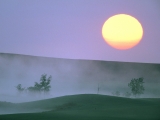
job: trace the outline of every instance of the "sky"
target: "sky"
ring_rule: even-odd
[[[0,0],[0,17],[1,15],[0,24],[0,53],[10,53],[30,55],[39,56],[60,58],[83,59],[113,61],[139,62],[150,63],[160,63],[160,53],[159,55],[160,47],[160,33],[159,35],[160,27],[160,4],[159,0],[102,0],[46,0],[48,1],[40,0]],[[125,50],[118,50],[111,47],[105,42],[101,34],[103,23],[110,17],[117,14],[128,14],[134,17],[139,20],[142,25],[144,32],[143,38],[139,44],[131,49]]]

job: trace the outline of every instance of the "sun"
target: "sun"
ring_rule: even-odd
[[[141,41],[143,34],[143,30],[142,26],[139,21],[135,18],[129,15],[125,14],[119,14],[111,17],[105,22],[102,28],[102,35],[104,39],[108,44],[114,48],[118,49],[123,50],[129,49],[135,46]]]

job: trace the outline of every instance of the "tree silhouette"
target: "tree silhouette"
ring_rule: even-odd
[[[28,91],[33,93],[37,91],[36,90],[35,87],[31,87],[33,86],[27,88]]]
[[[21,84],[18,84],[16,87],[19,93],[22,93],[25,89],[24,87],[23,89]]]
[[[40,83],[37,85],[40,86],[41,92],[42,90],[45,94],[49,92],[51,87],[50,85],[51,79],[53,77],[49,76],[47,79],[47,74],[44,74],[41,76]]]
[[[51,85],[50,87],[51,77],[50,75],[47,79],[47,74],[43,74],[42,76],[41,74],[40,83],[36,82],[35,83],[33,87],[31,86],[32,87],[28,87],[28,91],[32,92],[33,93],[42,93],[42,91],[45,95],[46,94],[50,91]]]
[[[43,93],[46,94],[50,91],[51,85],[50,86],[52,76],[50,75],[47,79],[47,74],[42,74],[40,80],[39,84],[38,82],[35,82],[34,86],[31,86],[26,89],[21,87],[23,86],[20,84],[19,83],[16,87],[19,92],[20,93],[21,93],[25,90],[26,90],[30,93],[32,94],[30,95],[36,95],[33,93],[39,94]]]
[[[131,89],[132,94],[136,97],[137,97],[144,93],[144,89],[145,91],[143,84],[144,82],[142,76],[141,78],[135,79],[135,78],[131,80],[131,81],[128,85]]]

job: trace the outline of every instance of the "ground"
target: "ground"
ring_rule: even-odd
[[[110,96],[104,95],[86,94],[82,94],[80,95],[76,95],[66,96],[38,101],[23,103],[14,104],[10,103],[6,103],[5,105],[2,103],[0,104],[2,108],[5,108],[5,110],[10,109],[16,110],[20,112],[33,112],[31,113],[20,113],[12,114],[0,115],[0,120],[54,120],[52,119],[59,120],[107,120],[159,120],[160,118],[160,113],[159,115],[160,107],[160,99],[156,98],[142,99],[136,99],[117,97]],[[44,110],[40,112],[38,110]],[[32,113],[34,112],[32,111],[36,112],[38,113]]]

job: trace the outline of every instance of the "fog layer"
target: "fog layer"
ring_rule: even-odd
[[[130,91],[128,84],[133,78],[137,78],[142,77],[144,78],[145,94],[142,95],[142,97],[160,97],[160,64],[135,63],[117,62],[104,61],[86,60],[79,60],[65,59],[53,58],[39,57],[23,55],[9,54],[5,54],[1,53],[0,56],[0,101],[21,102],[54,97],[75,94],[84,94],[91,93],[96,94],[99,85],[99,94],[103,94],[112,95],[113,92],[118,91],[123,95],[125,92]],[[35,82],[39,82],[40,78],[42,74],[52,75],[51,86],[51,90],[48,96],[42,96],[36,97],[26,95],[28,94],[19,95],[16,89],[17,84],[22,84],[22,87],[26,87],[33,86]]]

